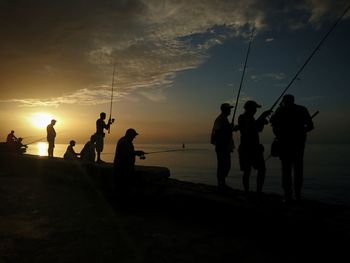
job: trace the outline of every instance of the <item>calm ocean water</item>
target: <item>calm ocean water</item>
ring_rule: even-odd
[[[304,171],[305,175],[303,193],[306,198],[317,200],[330,203],[337,203],[350,205],[350,145],[340,144],[312,144],[306,146]],[[172,178],[188,181],[216,185],[216,157],[214,149],[210,144],[187,144],[185,150],[181,150],[183,145],[167,144],[139,144],[135,143],[135,149],[142,150],[146,152],[173,150],[180,150],[167,152],[150,154],[146,155],[146,160],[141,160],[137,159],[136,164],[141,165],[162,166],[170,168]],[[280,162],[278,158],[270,158],[267,162],[267,174],[264,187],[265,192],[282,194],[280,175]],[[227,181],[230,186],[236,189],[242,189],[241,177],[242,173],[239,169],[237,152],[233,153],[233,166]],[[47,147],[46,143],[38,143],[29,146],[27,153],[39,155],[47,155]],[[102,159],[108,162],[112,162],[114,157],[115,145],[105,145],[105,147]],[[55,156],[62,157],[68,145],[58,144],[55,149]],[[255,190],[256,173],[253,169],[251,177],[251,189]],[[265,145],[265,158],[268,156],[270,147],[269,145]],[[80,152],[83,146],[78,144],[75,147],[76,152]]]

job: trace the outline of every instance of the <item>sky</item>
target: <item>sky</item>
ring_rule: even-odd
[[[57,143],[66,143],[72,139],[84,144],[95,131],[95,123],[101,112],[106,112],[109,117],[112,88],[113,65],[116,66],[113,98],[112,117],[117,119],[106,138],[106,143],[114,143],[131,127],[139,131],[138,142],[145,143],[209,142],[210,134],[214,120],[220,112],[220,104],[224,102],[235,103],[251,31],[254,26],[255,32],[236,116],[242,113],[244,102],[253,99],[263,106],[257,114],[270,108],[325,34],[350,3],[345,0],[307,0],[285,1],[263,0],[186,0],[101,0],[97,1],[87,0],[0,0],[0,140],[4,141],[10,130],[15,130],[17,136],[25,137],[25,142],[46,136],[45,128],[51,118],[56,118]],[[296,103],[307,107],[311,114],[319,109],[320,113],[314,120],[316,129],[309,135],[309,143],[350,143],[350,91],[349,87],[350,69],[350,10],[305,68],[288,92],[295,95]],[[263,142],[272,141],[271,128],[267,126],[261,136]],[[234,134],[237,141],[240,135]]]

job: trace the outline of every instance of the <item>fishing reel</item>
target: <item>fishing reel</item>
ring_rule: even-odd
[[[146,159],[145,155],[141,155],[139,158],[141,159],[139,160],[145,160]]]

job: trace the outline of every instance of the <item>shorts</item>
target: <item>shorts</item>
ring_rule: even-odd
[[[252,146],[244,146],[240,145],[238,151],[239,155],[240,169],[242,171],[253,168],[257,170],[266,169],[265,165],[264,154],[264,148],[262,144],[258,144],[260,145]]]
[[[104,134],[95,134],[96,144],[96,151],[98,152],[102,152],[104,147]]]
[[[52,149],[53,148],[55,147],[55,143],[54,140],[48,140],[48,147]]]

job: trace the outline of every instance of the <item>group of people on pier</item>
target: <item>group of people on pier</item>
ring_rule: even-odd
[[[229,123],[228,117],[231,113],[233,106],[228,103],[223,103],[220,108],[221,112],[214,122],[211,135],[211,142],[215,147],[217,159],[217,188],[220,193],[232,190],[225,182],[231,168],[231,155],[235,148],[233,137],[233,132],[240,132],[240,143],[238,149],[238,153],[240,169],[243,173],[242,180],[244,190],[248,197],[250,193],[250,176],[252,168],[257,170],[256,192],[258,196],[262,195],[266,171],[264,155],[264,147],[260,142],[259,135],[267,124],[271,124],[275,138],[272,144],[275,157],[279,156],[282,168],[282,186],[286,203],[294,199],[301,200],[301,193],[303,181],[303,162],[306,134],[314,128],[312,118],[305,107],[295,104],[293,95],[284,95],[279,107],[274,113],[270,110],[262,112],[259,117],[254,117],[261,105],[251,99],[244,104],[244,112],[239,116],[237,126],[233,121]],[[101,157],[104,147],[105,130],[109,130],[114,120],[110,118],[105,123],[106,115],[103,111],[96,123],[96,132],[84,146],[80,153],[75,152],[74,147],[76,142],[71,140],[64,155],[64,160],[80,160],[84,163],[103,163]],[[117,143],[114,161],[115,170],[122,182],[126,182],[133,176],[136,156],[144,158],[145,152],[134,150],[133,140],[139,134],[131,127]],[[54,127],[57,121],[53,119],[47,127],[48,157],[53,159],[55,143],[56,132]],[[7,144],[20,149],[27,146],[22,144],[22,138],[17,138],[12,130],[7,137]]]
[[[106,116],[105,112],[100,113],[100,114],[100,118],[96,122],[96,134],[91,135],[90,139],[84,146],[80,153],[75,152],[74,147],[77,143],[73,140],[71,140],[63,156],[65,160],[77,160],[82,159],[80,160],[86,163],[90,163],[95,162],[97,152],[97,158],[96,163],[103,163],[101,156],[102,151],[103,153],[104,144],[105,130],[109,130],[111,125],[114,121],[114,119],[109,119],[107,123],[105,122]],[[54,118],[47,127],[48,155],[49,158],[53,158],[54,149],[55,145],[56,132],[54,128],[57,121]]]
[[[227,103],[221,105],[221,113],[216,119],[212,130],[211,143],[215,145],[215,149],[217,157],[217,173],[218,191],[223,192],[230,189],[225,182],[231,167],[231,154],[234,149],[233,132],[240,131],[240,143],[238,150],[240,169],[243,173],[243,186],[245,192],[248,196],[250,192],[249,185],[249,181],[252,168],[257,170],[257,195],[261,195],[265,178],[266,170],[264,155],[264,147],[260,142],[259,135],[263,130],[265,125],[271,123],[273,132],[276,137],[273,145],[277,154],[281,160],[282,170],[282,187],[284,191],[284,199],[287,203],[292,201],[294,194],[295,200],[300,201],[302,197],[301,193],[303,181],[303,163],[304,151],[306,140],[306,134],[314,128],[312,118],[305,107],[295,104],[293,95],[288,94],[283,96],[281,104],[274,114],[269,110],[262,112],[258,118],[254,117],[261,105],[254,101],[247,101],[244,105],[244,112],[238,117],[238,125],[229,122],[228,117],[231,113],[231,109],[234,107]]]

